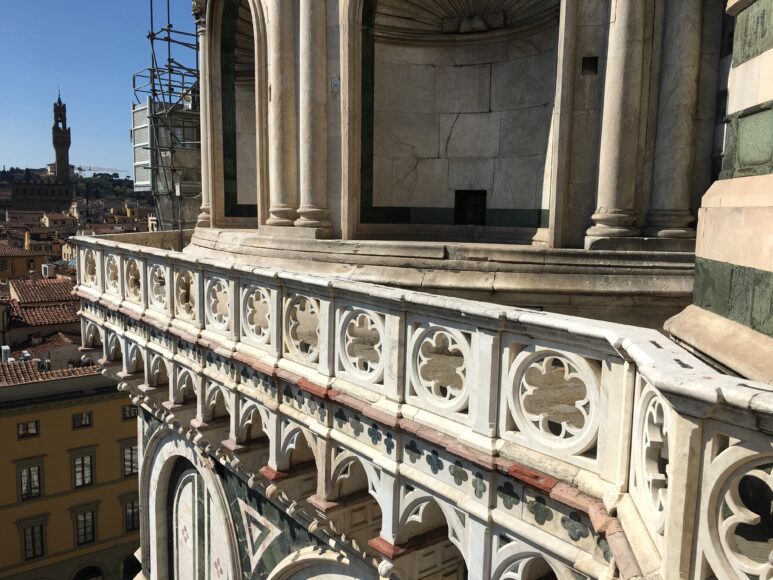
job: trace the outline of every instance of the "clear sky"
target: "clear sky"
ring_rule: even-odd
[[[53,104],[60,86],[63,101],[67,104],[68,123],[72,130],[71,163],[129,170],[132,163],[130,134],[133,73],[150,66],[150,51],[148,37],[150,0],[0,0],[0,166],[41,167],[55,160],[50,138],[53,119]],[[190,0],[171,0],[173,25],[178,29],[194,31]],[[157,14],[166,11],[166,0],[154,0]]]

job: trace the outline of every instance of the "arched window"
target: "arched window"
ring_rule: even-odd
[[[266,57],[261,42],[256,44],[256,31],[262,41],[262,20],[254,16],[248,0],[223,0],[220,17],[219,56],[215,64],[219,67],[220,100],[212,99],[213,111],[220,122],[220,131],[216,138],[221,140],[222,156],[215,160],[216,170],[215,187],[213,202],[214,219],[217,225],[255,225],[258,217],[258,198],[262,191],[261,152],[259,137],[265,128],[265,77],[261,63],[256,62],[256,54],[260,54],[261,60]]]

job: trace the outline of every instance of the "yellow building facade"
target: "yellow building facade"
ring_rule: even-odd
[[[133,556],[139,541],[139,505],[137,497],[137,427],[136,414],[124,396],[116,392],[114,385],[108,385],[97,367],[35,372],[38,361],[1,364],[6,386],[0,386],[0,438],[4,443],[0,450],[0,537],[4,538],[4,549],[0,551],[0,578],[59,579],[132,578],[136,572]],[[8,375],[36,378],[37,382],[9,384]]]

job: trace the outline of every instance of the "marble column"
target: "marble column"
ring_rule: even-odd
[[[639,235],[635,197],[637,180],[643,63],[643,50],[645,31],[645,2],[637,0],[612,0],[603,106],[597,200],[597,208],[592,217],[594,224],[585,234],[590,237],[627,237]]]
[[[327,99],[326,0],[300,0],[300,77],[299,81],[300,107],[300,139],[299,148],[300,198],[299,219],[295,222],[295,226],[318,228],[329,228],[327,193]]]
[[[658,109],[655,157],[652,192],[649,212],[647,216],[648,227],[645,233],[652,236],[668,238],[677,237],[695,237],[695,230],[690,226],[695,219],[690,210],[695,158],[695,136],[701,49],[702,21],[702,0],[681,0],[677,2],[666,2]]]
[[[210,146],[211,132],[209,127],[211,107],[209,85],[209,51],[207,46],[209,39],[206,28],[206,16],[207,2],[203,0],[196,0],[193,4],[193,13],[196,23],[196,30],[199,46],[199,96],[200,118],[201,179],[201,201],[200,212],[197,218],[196,227],[211,227],[211,199],[210,166]]]
[[[270,61],[269,68],[269,175],[270,203],[268,225],[277,226],[292,226],[296,217],[298,189],[297,170],[297,137],[294,26],[293,2],[285,0],[268,0],[268,53]]]

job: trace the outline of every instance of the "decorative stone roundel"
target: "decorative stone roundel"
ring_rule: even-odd
[[[191,319],[195,318],[196,295],[195,286],[195,277],[193,273],[189,271],[178,272],[175,282],[175,306],[176,314],[184,318]]]
[[[458,330],[437,326],[431,326],[421,331],[413,342],[411,356],[411,380],[416,394],[428,404],[441,411],[461,412],[466,410],[469,395],[468,382],[468,368],[470,360],[470,343],[464,334]]]
[[[106,260],[105,267],[105,280],[106,288],[109,292],[117,294],[120,290],[119,272],[118,261],[116,255],[109,255]]]
[[[641,446],[638,454],[637,477],[641,482],[651,503],[649,515],[654,523],[657,532],[662,533],[664,528],[666,501],[668,486],[668,466],[670,454],[669,449],[668,409],[664,400],[651,388],[645,392],[642,404],[644,411],[640,417],[641,425],[641,439],[637,444]]]
[[[127,298],[135,302],[139,302],[141,298],[141,285],[142,283],[141,270],[138,263],[135,259],[130,259],[126,262],[125,289]]]
[[[595,445],[598,429],[597,409],[599,392],[598,372],[583,358],[572,353],[566,353],[549,350],[537,350],[530,347],[519,354],[511,366],[509,377],[512,387],[508,396],[508,407],[517,429],[534,441],[554,451],[563,451],[569,454],[581,454]]]
[[[271,301],[269,291],[261,287],[251,287],[245,290],[243,301],[243,326],[246,334],[260,344],[268,344],[270,337]]]
[[[83,269],[84,283],[88,286],[92,287],[96,286],[97,276],[97,267],[95,255],[93,250],[90,249],[85,252]]]
[[[166,270],[162,265],[155,264],[150,269],[149,281],[150,283],[150,290],[149,295],[151,303],[156,306],[162,308],[166,306],[167,298],[167,289]]]
[[[212,278],[207,281],[206,296],[206,314],[207,322],[213,327],[219,330],[223,330],[227,329],[230,321],[230,290],[228,282],[221,278]]]
[[[341,361],[345,369],[355,377],[365,382],[371,383],[381,381],[383,374],[383,355],[382,351],[384,332],[383,322],[378,314],[360,309],[353,309],[344,314],[340,324],[338,349]]]
[[[758,459],[739,468],[728,477],[720,491],[714,513],[717,520],[717,531],[722,550],[728,562],[738,578],[761,579],[770,580],[773,576],[773,460],[769,457]]]
[[[298,295],[286,302],[284,326],[287,348],[298,358],[308,363],[316,363],[319,358],[319,303],[316,299]]]

